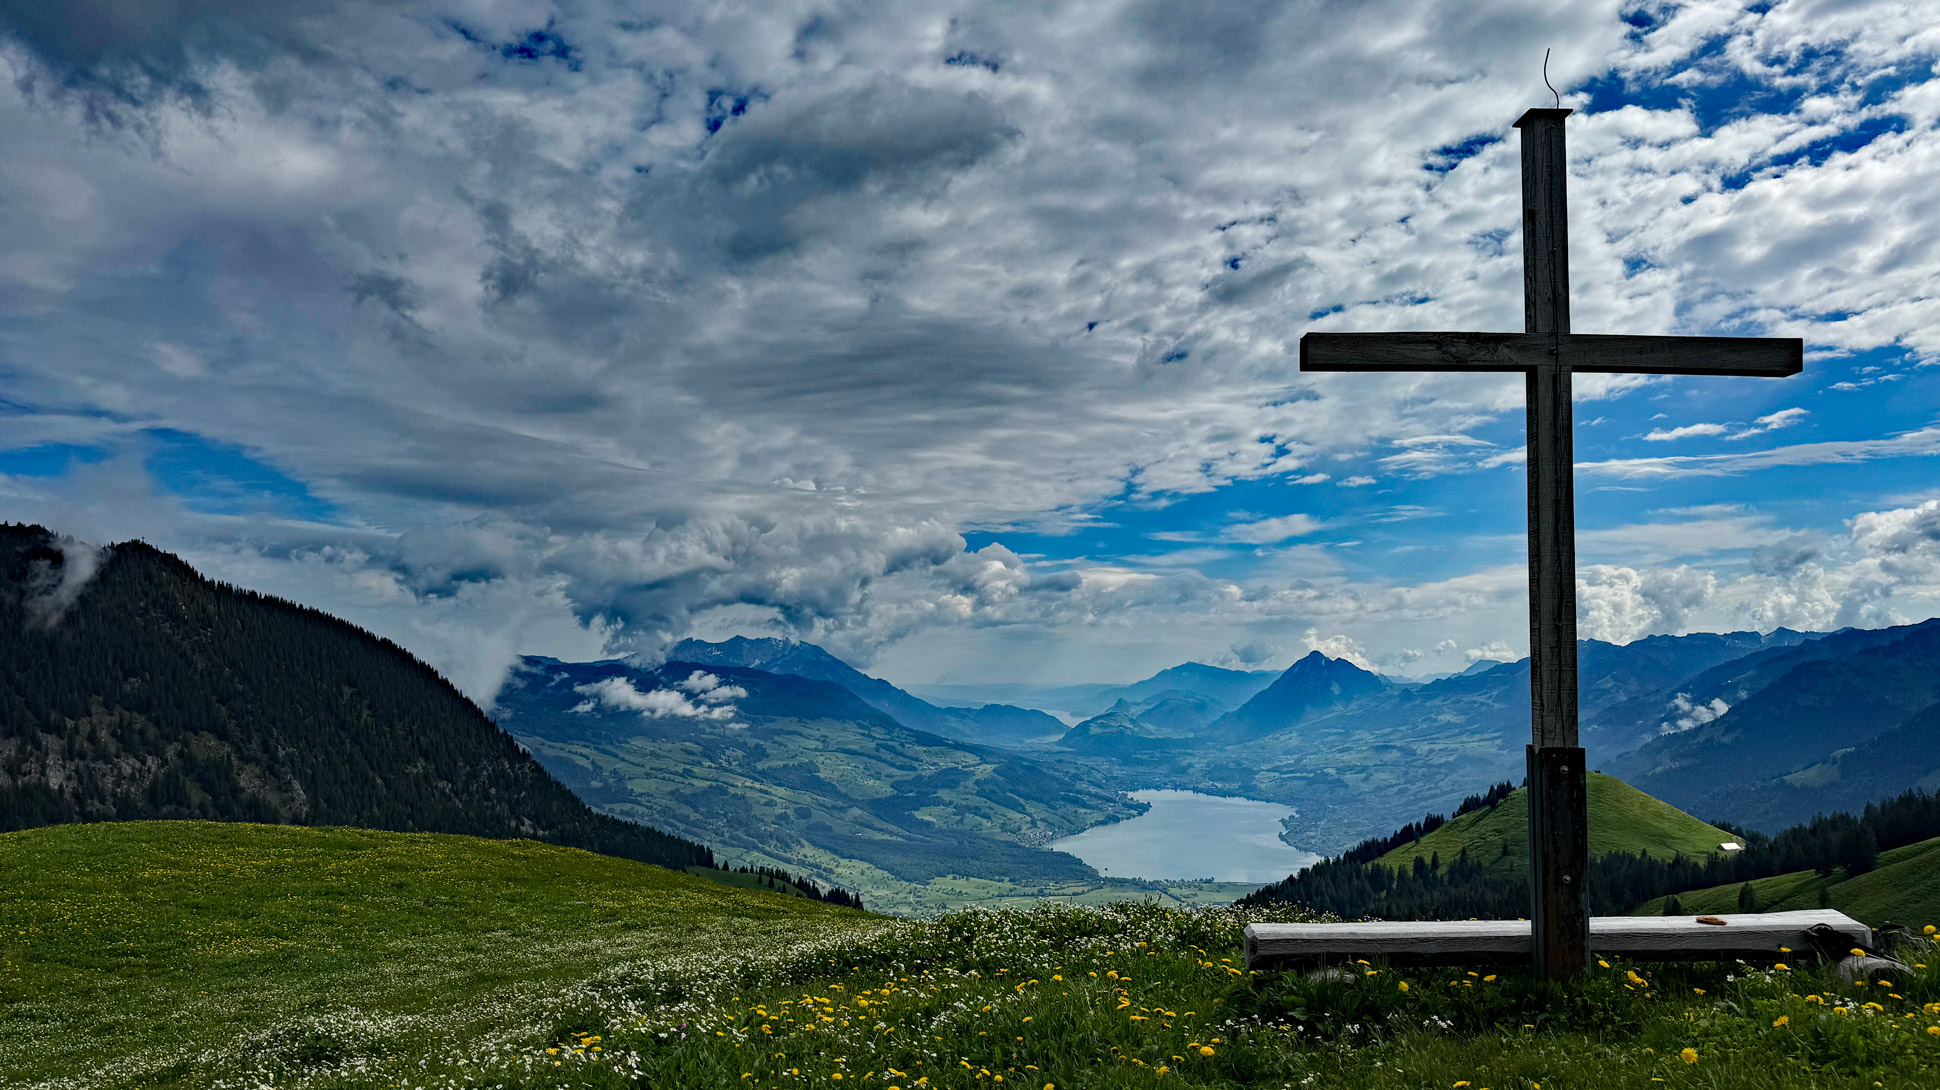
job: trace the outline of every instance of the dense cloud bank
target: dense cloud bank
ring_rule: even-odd
[[[9,449],[78,451],[62,473],[0,476],[7,511],[100,541],[145,534],[224,577],[340,611],[408,644],[488,701],[517,652],[651,654],[679,636],[761,629],[811,638],[864,663],[913,645],[901,667],[937,676],[953,656],[994,675],[1023,646],[1094,645],[1055,668],[1107,677],[1188,657],[1251,662],[1326,644],[1388,667],[1458,668],[1491,641],[1522,639],[1520,542],[1457,572],[1356,556],[1349,512],[1387,481],[1516,475],[1519,451],[1475,432],[1520,416],[1520,384],[1458,376],[1299,377],[1288,362],[1304,329],[1515,328],[1520,320],[1514,142],[1492,139],[1527,104],[1542,48],[1572,105],[1573,199],[1597,224],[1574,235],[1577,329],[1806,335],[1818,360],[1890,345],[1904,355],[1844,384],[1896,383],[1939,352],[1936,31],[1896,5],[1567,5],[1440,3],[1059,6],[966,17],[915,5],[410,3],[85,2],[1,5],[0,402]],[[1700,626],[1875,624],[1919,611],[1937,586],[1933,499],[1854,490],[1818,521],[1738,508],[1659,516],[1585,540],[1584,634],[1616,640]],[[1824,411],[1787,406],[1640,427],[1633,453],[1588,460],[1584,480],[1628,487],[1926,456],[1940,450],[1932,430],[1795,440]],[[1116,517],[1264,481],[1306,510],[1230,511],[1219,524],[1084,555],[1038,555],[982,534],[1068,535]],[[1646,396],[1659,380],[1585,375],[1578,394],[1586,418]],[[1751,109],[1707,106],[1716,88],[1741,86]],[[1692,438],[1739,447],[1681,454]]]

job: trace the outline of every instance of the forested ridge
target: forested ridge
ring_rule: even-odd
[[[1828,875],[1837,870],[1851,876],[1873,870],[1880,852],[1940,836],[1940,796],[1916,789],[1865,807],[1861,814],[1825,814],[1769,837],[1722,822],[1713,822],[1741,837],[1745,850],[1696,858],[1615,852],[1592,859],[1587,878],[1588,897],[1593,914],[1622,914],[1666,895],[1808,870]],[[1374,838],[1248,895],[1237,904],[1255,907],[1290,901],[1345,918],[1422,919],[1514,918],[1528,916],[1531,901],[1526,878],[1493,874],[1465,853],[1451,859],[1416,860],[1412,867],[1396,868],[1373,860],[1440,827],[1448,819],[1431,813],[1388,836]],[[1472,796],[1457,815],[1478,805],[1499,805],[1506,783],[1481,796]]]
[[[136,541],[96,551],[35,526],[0,524],[0,831],[71,822],[143,819],[213,819],[531,838],[675,868],[715,865],[709,848],[589,809],[441,675],[394,644],[320,611],[206,579],[178,558]]]

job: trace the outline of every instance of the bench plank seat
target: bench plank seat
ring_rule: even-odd
[[[1247,964],[1254,969],[1333,964],[1365,958],[1398,965],[1416,965],[1525,962],[1531,957],[1531,923],[1523,920],[1472,920],[1464,921],[1380,921],[1310,924],[1257,923],[1244,930]],[[1724,925],[1700,923],[1695,916],[1602,916],[1590,920],[1590,947],[1596,954],[1651,960],[1782,960],[1786,947],[1800,957],[1827,946],[1873,948],[1871,928],[1833,909],[1718,915]],[[1828,928],[1813,939],[1813,928]]]

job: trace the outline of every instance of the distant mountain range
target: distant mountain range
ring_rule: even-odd
[[[1940,619],[1883,630],[1849,630],[1787,648],[1778,648],[1729,662],[1654,694],[1672,697],[1657,713],[1658,735],[1605,763],[1610,771],[1677,805],[1763,829],[1799,823],[1818,813],[1853,809],[1910,787],[1940,789]],[[1642,725],[1633,720],[1628,728],[1634,738]]]
[[[1053,739],[1041,719],[1025,730],[982,732],[982,739],[1016,747],[1077,780],[1118,787],[1180,787],[1273,800],[1298,808],[1288,839],[1308,850],[1333,851],[1426,809],[1450,807],[1477,784],[1519,778],[1528,730],[1528,663],[1478,662],[1462,673],[1423,683],[1387,678],[1314,652],[1276,675],[1186,663],[1130,685],[925,688],[932,695],[995,694],[1057,701],[1053,710],[1088,716]],[[1768,829],[1798,823],[1819,810],[1850,808],[1913,786],[1940,786],[1940,709],[1940,674],[1923,669],[1935,650],[1937,621],[1900,629],[1813,634],[1786,630],[1648,637],[1622,646],[1587,640],[1578,645],[1582,738],[1593,763],[1678,807],[1712,818]],[[908,726],[916,719],[963,739],[990,710],[940,707],[850,668],[810,644],[747,640],[682,644],[679,652],[700,661],[760,663],[766,669],[809,672],[843,685]]]
[[[1079,718],[1102,714],[1120,701],[1137,704],[1169,692],[1209,698],[1228,709],[1239,706],[1272,683],[1280,672],[1264,670],[1242,671],[1190,662],[1160,671],[1143,681],[1127,684],[1095,684],[1052,686],[1009,684],[916,686],[920,691],[943,701],[974,703],[994,701],[1030,707]]]
[[[736,637],[716,644],[689,638],[678,643],[667,653],[670,660],[714,666],[741,667],[835,683],[906,726],[960,740],[999,744],[1015,744],[1033,739],[1054,737],[1063,731],[1064,723],[1041,711],[997,703],[971,707],[938,707],[880,679],[865,675],[814,644],[771,638]]]
[[[176,818],[360,827],[537,839],[681,869],[713,864],[707,847],[653,828],[593,812],[435,671],[393,644],[319,611],[210,581],[177,558],[136,541],[97,550],[35,526],[0,525],[0,831],[68,822]]]

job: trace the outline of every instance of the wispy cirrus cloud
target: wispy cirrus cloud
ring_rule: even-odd
[[[1894,457],[1940,455],[1940,428],[1923,428],[1887,438],[1831,441],[1794,445],[1756,452],[1618,459],[1577,463],[1576,469],[1585,474],[1623,478],[1663,478],[1740,475],[1766,469],[1793,466],[1852,464]]]

